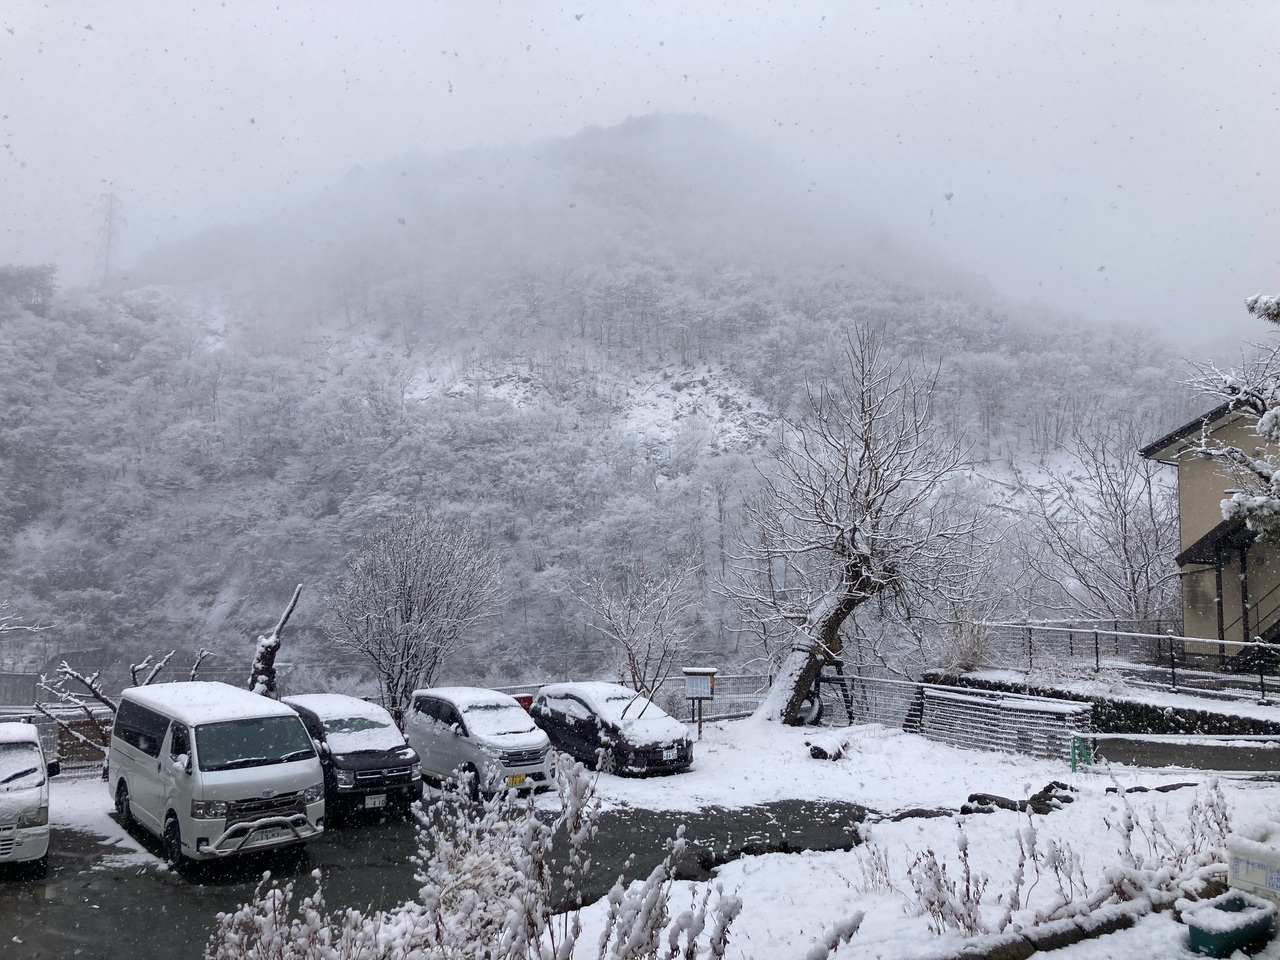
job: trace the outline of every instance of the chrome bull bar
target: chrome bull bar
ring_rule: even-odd
[[[319,835],[321,830],[313,826],[302,812],[286,816],[274,816],[237,823],[227,829],[202,851],[219,856],[225,856],[239,852],[263,829],[286,828],[293,836],[288,839],[280,838],[279,842],[285,843],[304,840]]]

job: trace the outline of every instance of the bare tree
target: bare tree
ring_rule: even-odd
[[[949,511],[945,486],[961,464],[961,449],[933,426],[931,405],[938,387],[938,370],[926,371],[888,358],[877,334],[861,328],[845,342],[843,372],[832,386],[809,390],[802,419],[784,424],[786,434],[776,456],[776,470],[764,477],[763,493],[746,511],[757,532],[742,544],[738,576],[729,589],[750,620],[788,623],[794,641],[757,715],[793,724],[822,667],[842,652],[841,628],[860,606],[876,599],[882,614],[905,621],[930,601],[927,596],[957,599],[977,544],[974,515]]]
[[[9,600],[0,600],[0,634],[12,632],[23,632],[34,633],[49,629],[50,625],[38,622],[30,623],[23,622],[17,615],[8,612],[11,604]]]
[[[702,566],[691,560],[674,567],[662,575],[654,574],[633,563],[616,578],[594,577],[584,582],[578,600],[593,614],[589,624],[616,644],[619,655],[619,673],[626,684],[650,698],[667,678],[688,649],[693,631],[691,610],[698,598],[690,586]]]
[[[1159,465],[1138,455],[1142,442],[1142,422],[1133,418],[1095,422],[1074,432],[1067,466],[1048,472],[1040,483],[1026,487],[1030,497],[1028,520],[1018,536],[1017,554],[1030,574],[1028,602],[1083,617],[1140,621],[1172,618],[1178,601],[1178,571],[1172,560],[1178,549],[1177,509],[1173,490],[1162,478]]]
[[[495,614],[504,598],[499,561],[475,530],[454,521],[426,513],[397,518],[365,540],[351,556],[326,601],[331,617],[329,635],[336,642],[357,651],[369,661],[381,686],[383,703],[399,723],[415,688],[432,685],[440,668],[456,654],[469,628]]]

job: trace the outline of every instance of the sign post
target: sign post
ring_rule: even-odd
[[[691,705],[691,721],[696,719],[698,740],[702,737],[703,714],[703,705],[706,701],[714,699],[715,678],[718,668],[710,667],[686,667],[682,669],[685,679],[686,696]]]

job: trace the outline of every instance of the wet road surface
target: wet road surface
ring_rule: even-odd
[[[0,957],[10,960],[45,958],[92,960],[194,960],[201,957],[218,912],[232,910],[250,898],[265,869],[276,879],[296,879],[299,897],[313,891],[310,870],[322,868],[327,907],[388,908],[417,895],[410,856],[417,851],[413,824],[389,820],[336,827],[298,853],[261,854],[235,863],[216,863],[188,881],[160,867],[158,844],[140,834],[135,835],[155,856],[131,866],[103,866],[103,859],[118,856],[122,851],[89,835],[55,828],[52,832],[49,875],[41,881],[23,880],[12,871],[0,872]],[[584,886],[591,900],[606,893],[621,872],[631,879],[646,875],[663,857],[665,841],[684,823],[690,849],[678,866],[681,878],[705,879],[713,866],[747,854],[776,851],[849,849],[855,842],[853,827],[867,812],[855,803],[788,801],[735,810],[714,808],[678,813],[623,809],[602,813],[592,853],[597,865]]]

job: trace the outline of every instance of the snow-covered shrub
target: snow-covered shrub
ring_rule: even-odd
[[[969,936],[985,933],[994,932],[983,920],[981,907],[983,894],[990,878],[974,875],[970,863],[968,849],[968,838],[963,829],[963,821],[957,817],[957,843],[961,877],[953,880],[948,874],[946,863],[940,862],[931,848],[917,855],[906,872],[914,890],[919,913],[929,918],[929,926],[936,933],[941,934],[948,931],[957,931]]]
[[[859,874],[852,884],[855,892],[865,895],[870,894],[896,892],[892,883],[888,853],[884,847],[871,842],[866,842],[855,848],[854,853]]]
[[[1122,805],[1116,815],[1103,820],[1118,842],[1116,856],[1109,863],[1091,866],[1065,840],[1039,837],[1033,815],[1015,832],[1019,851],[1009,887],[992,895],[987,876],[975,876],[970,865],[963,821],[957,818],[958,877],[948,871],[948,864],[931,849],[917,854],[907,870],[917,910],[936,934],[955,932],[968,936],[1014,930],[1089,913],[1106,904],[1143,899],[1156,903],[1172,903],[1180,896],[1197,891],[1206,875],[1220,868],[1226,856],[1226,840],[1230,827],[1225,799],[1215,779],[1190,803],[1186,823],[1175,828],[1165,823],[1155,805],[1137,811],[1123,790],[1118,792]]]
[[[319,870],[314,873],[317,890],[294,907],[294,883],[277,885],[265,874],[252,901],[219,917],[204,955],[209,960],[570,960],[582,934],[580,877],[590,868],[589,842],[595,834],[599,805],[582,766],[562,757],[556,765],[557,808],[550,817],[539,816],[533,801],[503,794],[479,804],[470,802],[463,787],[418,813],[418,899],[388,911],[325,910]],[[669,907],[675,862],[686,846],[680,833],[668,844],[667,855],[646,879],[626,886],[620,878],[609,893],[607,922],[597,944],[600,960],[673,960],[724,956],[731,925],[743,906],[740,900],[716,887],[673,916]],[[828,953],[857,929],[846,919],[822,943]],[[562,836],[567,849],[552,860],[552,842]]]

